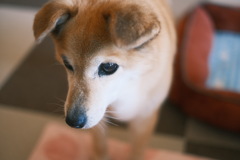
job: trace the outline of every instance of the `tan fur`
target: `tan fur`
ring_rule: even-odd
[[[167,3],[163,0],[73,0],[58,0],[47,3],[38,13],[35,18],[33,28],[36,40],[41,41],[47,34],[51,33],[55,44],[57,59],[63,64],[63,57],[67,58],[68,62],[73,66],[74,71],[68,71],[69,90],[65,105],[65,115],[71,110],[76,111],[80,110],[86,112],[88,120],[84,128],[91,128],[98,124],[104,116],[106,111],[110,109],[114,111],[113,115],[124,121],[130,122],[130,129],[134,136],[131,160],[138,160],[143,158],[143,151],[156,123],[159,107],[166,97],[171,83],[173,59],[176,47],[176,38],[174,26]],[[98,134],[99,132],[94,129],[95,137],[95,159],[106,159],[106,148],[101,147],[105,144],[104,134]],[[118,64],[119,68],[113,75],[100,77],[97,72],[101,63],[107,62],[112,62]]]

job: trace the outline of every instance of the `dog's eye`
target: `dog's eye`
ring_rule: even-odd
[[[66,57],[63,57],[63,62],[66,68],[69,70],[73,72],[74,70],[73,66],[70,64]]]
[[[110,75],[116,72],[119,66],[117,65],[119,64],[113,63],[102,63],[99,67],[98,74],[100,77],[106,75]]]

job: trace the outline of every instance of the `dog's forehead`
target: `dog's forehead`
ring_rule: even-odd
[[[66,50],[71,50],[72,53],[80,55],[84,57],[90,57],[94,55],[97,51],[106,46],[110,44],[110,42],[111,42],[109,33],[106,19],[104,17],[104,11],[100,9],[102,8],[96,8],[94,9],[90,7],[79,11],[79,13],[67,23],[60,38],[59,39],[60,46],[64,46],[65,51]]]

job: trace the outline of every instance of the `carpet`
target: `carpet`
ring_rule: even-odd
[[[64,160],[68,159],[75,160],[87,160],[91,159],[91,155],[93,154],[92,149],[93,142],[89,133],[89,132],[80,131],[80,132],[65,126],[60,125],[55,123],[49,123],[43,131],[42,135],[39,140],[30,156],[29,160]],[[207,160],[206,158],[202,158],[194,156],[186,155],[168,151],[153,149],[150,148],[145,151],[144,160],[161,160],[159,159],[166,160]],[[108,153],[111,160],[124,160],[128,159],[131,149],[129,144],[115,139],[108,139]]]

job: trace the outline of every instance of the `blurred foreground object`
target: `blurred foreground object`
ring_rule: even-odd
[[[76,130],[56,123],[49,123],[45,128],[35,148],[30,156],[29,160],[65,160],[69,159],[74,160],[76,159],[81,160],[89,160],[92,153],[92,145],[94,142],[92,141],[90,133],[88,132]],[[155,149],[146,149],[144,160],[155,160],[159,159],[170,160],[209,160],[207,159],[194,156],[190,155],[184,155],[180,153],[176,153],[174,152]],[[110,159],[117,160],[127,160],[130,152],[130,145],[124,142],[114,139],[108,139],[108,152]]]

